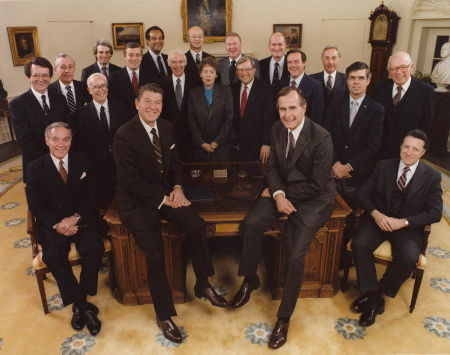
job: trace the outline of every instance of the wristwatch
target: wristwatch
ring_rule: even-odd
[[[406,218],[404,223],[407,228],[409,225],[409,223],[407,219]]]
[[[75,212],[74,217],[78,222],[81,218],[81,217],[78,213],[76,213]]]

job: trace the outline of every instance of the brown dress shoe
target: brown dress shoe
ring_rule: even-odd
[[[287,335],[289,326],[289,321],[284,321],[280,319],[278,319],[276,324],[272,332],[271,337],[269,343],[269,347],[273,349],[277,349],[279,348],[286,343],[287,339]]]
[[[217,294],[213,287],[210,286],[204,289],[201,289],[196,286],[195,285],[194,290],[195,296],[198,298],[206,298],[213,306],[220,307],[227,307],[228,305],[227,301],[221,296]]]
[[[173,321],[169,318],[164,321],[160,321],[157,317],[157,323],[159,328],[162,330],[164,337],[173,342],[177,343],[181,343],[182,341],[182,337],[180,332],[178,328]]]
[[[244,281],[241,286],[239,290],[235,296],[231,304],[235,308],[241,307],[249,301],[250,297],[252,291],[258,289],[260,286],[260,280],[258,276],[256,274],[256,277],[253,283],[248,282]]]

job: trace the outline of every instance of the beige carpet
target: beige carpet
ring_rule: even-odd
[[[106,354],[262,354],[272,352],[265,343],[273,325],[279,301],[272,301],[268,289],[261,289],[253,293],[250,302],[240,310],[227,310],[215,308],[192,295],[193,280],[192,269],[188,268],[188,302],[177,306],[178,317],[173,320],[188,333],[184,343],[177,347],[163,339],[156,324],[152,305],[124,307],[114,299],[108,286],[105,270],[99,276],[99,294],[89,299],[99,306],[103,326],[100,334],[94,338],[84,332],[76,332],[70,327],[71,308],[61,309],[61,302],[55,282],[51,276],[45,281],[47,294],[52,312],[44,316],[35,278],[31,273],[31,252],[26,232],[26,204],[23,184],[19,183],[0,197],[0,301],[0,354]],[[292,320],[287,344],[277,352],[281,354],[433,354],[450,353],[450,226],[443,220],[432,227],[428,255],[428,263],[415,311],[410,315],[408,309],[414,281],[408,280],[395,299],[387,299],[385,313],[377,318],[375,325],[365,329],[356,326],[358,317],[349,310],[350,303],[357,295],[354,282],[346,293],[339,292],[334,298],[318,299],[300,299]],[[241,284],[237,274],[236,252],[215,255],[214,260],[217,275],[211,282],[222,286],[221,290],[229,300]],[[349,278],[354,281],[355,277],[353,269]],[[260,267],[262,277],[265,269]]]

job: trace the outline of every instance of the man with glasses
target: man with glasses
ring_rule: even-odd
[[[30,89],[12,100],[10,104],[11,117],[13,124],[16,137],[22,150],[23,172],[23,181],[26,182],[26,173],[28,164],[48,152],[48,148],[45,142],[44,136],[45,128],[53,122],[61,121],[71,123],[71,118],[63,96],[48,91],[48,87],[53,73],[53,68],[50,62],[46,58],[40,57],[36,57],[24,65],[24,72],[30,83]]]
[[[426,134],[419,130],[412,130],[406,134],[400,148],[400,158],[390,159],[379,161],[372,174],[358,190],[356,195],[359,205],[363,207],[365,213],[358,231],[352,243],[353,254],[357,273],[358,288],[362,296],[357,299],[352,303],[351,308],[355,313],[361,313],[359,324],[364,327],[368,327],[374,323],[377,315],[383,313],[385,308],[384,295],[394,298],[402,284],[410,277],[412,271],[419,259],[423,241],[423,229],[425,225],[439,222],[441,218],[443,205],[441,183],[441,174],[419,160],[425,153],[428,146],[428,140]],[[372,253],[386,240],[389,240],[392,249],[393,261],[387,268],[382,278],[378,280]]]
[[[109,79],[112,72],[120,69],[120,67],[109,62],[113,54],[113,48],[111,44],[107,39],[101,39],[96,41],[93,49],[93,53],[96,58],[96,62],[91,65],[82,69],[81,80],[86,86],[87,80],[93,73],[101,73]]]
[[[379,82],[373,87],[373,98],[385,107],[385,115],[383,137],[380,154],[380,158],[393,158],[398,156],[398,148],[407,132],[414,129],[418,129],[427,132],[433,117],[434,107],[434,92],[431,86],[411,77],[414,65],[409,54],[405,52],[398,52],[389,57],[387,68],[389,72],[390,79]]]
[[[233,96],[234,115],[233,116],[233,127],[235,136],[235,140],[232,144],[232,161],[252,161],[261,160],[264,164],[267,163],[270,151],[270,134],[272,125],[276,119],[276,112],[272,88],[271,89],[270,84],[262,82],[255,77],[256,70],[253,58],[242,56],[237,63],[236,71],[239,81],[231,85]]]
[[[126,122],[127,115],[123,104],[113,98],[108,98],[108,85],[107,78],[102,74],[98,73],[94,73],[87,80],[88,90],[92,97],[92,101],[80,110],[76,121],[78,137],[77,144],[77,150],[84,152],[88,155],[93,162],[93,175],[96,186],[96,191],[98,198],[98,207],[102,209],[106,210],[114,196],[115,192],[116,178],[115,166],[112,154],[112,146],[113,138],[118,128]]]
[[[146,70],[150,74],[151,78],[150,82],[154,82],[159,83],[160,79],[171,74],[171,70],[167,63],[168,55],[161,53],[164,46],[165,35],[163,31],[160,27],[156,26],[151,26],[146,30],[145,34],[145,38],[149,49],[147,53],[146,52],[142,58],[142,68]]]
[[[209,53],[205,52],[202,48],[204,41],[204,32],[202,28],[198,26],[193,26],[188,29],[188,40],[190,48],[185,54],[186,55],[187,63],[185,70],[185,72],[192,76],[195,80],[194,85],[201,85],[202,83],[199,73],[199,66],[203,58],[211,56]]]

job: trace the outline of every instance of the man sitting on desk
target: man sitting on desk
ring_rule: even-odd
[[[400,148],[400,158],[379,161],[372,174],[358,190],[356,196],[359,203],[364,209],[366,218],[362,220],[361,225],[352,243],[353,253],[356,268],[359,292],[363,295],[352,303],[351,308],[355,313],[361,313],[359,324],[365,327],[372,325],[375,321],[376,315],[384,312],[385,304],[383,293],[391,298],[395,297],[400,287],[410,276],[412,271],[419,259],[423,241],[423,229],[425,225],[440,222],[443,205],[440,173],[419,160],[425,153],[428,146],[427,136],[421,130],[411,130],[405,137]],[[378,281],[373,257],[373,253],[384,240],[389,240],[392,248],[393,262],[387,267],[382,279]]]
[[[251,292],[259,287],[260,283],[257,273],[258,264],[261,256],[264,232],[270,228],[281,214],[288,215],[286,239],[286,250],[288,255],[287,272],[280,306],[278,310],[278,320],[270,337],[269,347],[276,349],[286,343],[290,317],[293,313],[301,288],[306,256],[316,232],[330,217],[333,211],[336,190],[332,173],[333,145],[329,133],[324,129],[305,116],[306,102],[298,88],[285,87],[277,94],[277,104],[281,121],[274,123],[272,130],[271,149],[268,163],[266,180],[268,185],[242,224],[243,238],[243,246],[239,271],[239,275],[245,276],[242,286],[232,301],[233,307],[237,308],[248,302]]]
[[[175,225],[185,236],[185,245],[191,258],[196,277],[195,294],[198,298],[207,298],[213,306],[226,307],[228,303],[218,295],[209,283],[208,276],[215,274],[208,254],[204,221],[200,218],[184,195],[182,188],[182,170],[176,143],[174,128],[170,122],[159,118],[162,109],[163,89],[157,84],[151,83],[140,87],[136,101],[137,115],[117,131],[114,140],[113,150],[117,168],[117,205],[120,219],[131,231],[136,242],[146,255],[148,282],[157,318],[157,322],[165,337],[171,341],[181,343],[182,338],[178,328],[171,319],[176,313],[165,269],[160,219],[164,218]]]

